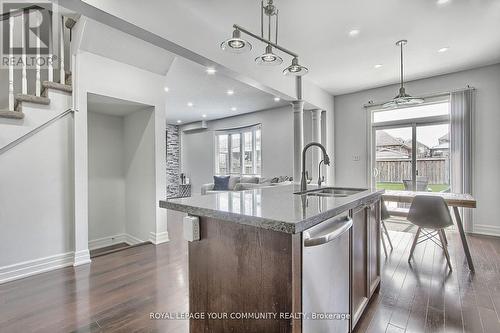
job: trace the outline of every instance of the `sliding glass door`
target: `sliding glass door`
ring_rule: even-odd
[[[394,190],[408,190],[440,192],[448,191],[450,186],[449,137],[449,103],[445,102],[393,110],[376,110],[372,112],[372,159],[371,163],[372,177],[372,185],[379,189]]]

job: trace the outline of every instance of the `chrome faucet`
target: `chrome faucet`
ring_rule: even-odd
[[[330,165],[330,160],[328,155],[324,146],[319,143],[315,142],[311,142],[304,147],[302,153],[302,169],[301,176],[300,191],[302,192],[307,190],[307,184],[306,173],[307,173],[305,164],[306,162],[306,153],[309,148],[313,146],[316,146],[322,150],[323,156],[323,163],[326,165]]]

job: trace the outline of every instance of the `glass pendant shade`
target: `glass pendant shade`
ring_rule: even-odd
[[[302,76],[306,74],[307,74],[308,70],[306,67],[299,65],[297,57],[292,59],[292,64],[283,70],[283,74],[289,76]]]
[[[405,93],[405,89],[406,88],[402,87],[400,89],[400,93],[390,101],[383,104],[382,107],[385,108],[396,108],[400,106],[413,105],[420,104],[424,103],[424,99],[421,98],[413,97]]]
[[[265,53],[256,58],[255,57],[255,62],[260,65],[270,66],[274,66],[279,65],[283,62],[283,59],[279,56],[273,53],[272,50],[272,46],[267,44],[266,48]]]
[[[252,45],[247,41],[241,38],[241,34],[239,30],[235,29],[232,34],[232,38],[229,39],[220,44],[221,49],[228,52],[235,53],[244,53],[249,51],[252,49]]]
[[[401,40],[397,42],[396,41],[396,45],[400,47],[401,57],[401,61],[400,66],[401,70],[400,77],[400,85],[399,94],[390,101],[383,104],[382,107],[385,108],[396,108],[402,106],[421,104],[424,103],[424,99],[415,97],[413,97],[405,92],[404,81],[403,55],[403,46],[407,44],[407,40]]]

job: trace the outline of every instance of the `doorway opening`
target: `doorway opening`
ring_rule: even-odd
[[[147,105],[106,96],[88,93],[87,97],[88,151],[88,222],[89,248],[93,257],[149,242],[149,234],[155,230],[155,156],[154,107]]]
[[[448,101],[427,104],[399,109],[381,110],[373,110],[371,114],[372,119],[371,134],[371,153],[372,186],[381,189],[396,191],[450,192],[450,106]],[[387,208],[394,214],[389,223],[388,228],[400,231],[411,231],[413,225],[401,225],[407,223],[404,212],[409,208],[407,204],[386,202]],[[397,224],[389,226],[391,221]]]

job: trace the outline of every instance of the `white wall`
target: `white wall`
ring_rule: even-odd
[[[88,120],[89,186],[88,191],[89,213],[89,248],[95,248],[110,245],[116,242],[124,242],[135,243],[148,240],[151,232],[155,232],[155,191],[156,187],[154,173],[155,169],[154,128],[153,110],[149,108],[133,112],[125,116],[104,114],[97,112],[88,112]]]
[[[125,184],[126,189],[125,196],[126,218],[126,233],[140,240],[145,241],[149,239],[151,232],[155,232],[156,212],[156,207],[159,203],[156,201],[155,164],[155,153],[154,110],[148,109],[134,112],[126,116],[124,120],[124,154],[123,164],[125,168]]]
[[[476,99],[475,135],[473,148],[475,156],[473,178],[474,196],[478,202],[478,207],[474,212],[474,231],[500,235],[500,222],[493,218],[500,195],[500,176],[498,172],[500,165],[500,151],[497,146],[500,141],[500,132],[497,127],[500,122],[500,115],[498,111],[500,103],[500,64],[409,82],[406,89],[412,95],[422,95],[453,90],[463,88],[467,85],[477,88]],[[397,86],[394,85],[335,97],[335,142],[336,184],[342,186],[364,186],[368,183],[366,166],[367,162],[366,131],[367,113],[363,107],[369,100],[382,101],[392,98],[397,92]],[[361,157],[359,161],[353,161],[353,154]]]
[[[72,173],[73,149],[71,141],[73,130],[73,115],[68,114],[12,149],[0,155],[0,282],[63,266],[72,265],[73,237]],[[43,106],[23,102],[23,111],[26,117],[22,120],[0,119],[0,148],[45,122],[63,112],[71,105],[71,96],[66,93],[50,91],[51,105]]]
[[[154,107],[154,114],[152,118],[154,125],[154,171],[155,193],[151,205],[154,205],[155,223],[155,230],[148,238],[155,243],[163,242],[168,240],[166,215],[165,210],[159,207],[159,200],[166,198],[165,131],[165,102],[163,89],[165,77],[154,73],[108,59],[91,53],[74,50],[75,73],[78,78],[76,89],[76,106],[79,111],[75,116],[75,238],[75,245],[77,253],[86,252],[88,247],[88,186],[87,116],[87,94],[92,93],[149,105]],[[79,39],[75,32],[75,40]]]
[[[89,158],[88,162],[89,194],[88,198],[89,206],[89,242],[125,233],[125,197],[124,156],[125,151],[124,138],[124,117],[103,114],[95,112],[88,112],[88,146]]]
[[[262,123],[262,176],[266,177],[284,175],[293,176],[293,114],[291,106],[251,113],[233,117],[216,120],[208,122],[208,129],[200,132],[188,133],[183,132],[184,125],[181,129],[181,171],[191,177],[193,193],[200,193],[201,184],[213,182],[214,168],[215,130],[251,125]]]

